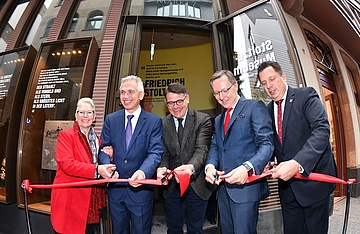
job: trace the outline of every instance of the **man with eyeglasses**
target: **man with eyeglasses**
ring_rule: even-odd
[[[183,225],[186,219],[187,233],[202,233],[202,229],[208,200],[212,192],[215,187],[205,182],[204,165],[211,139],[213,129],[211,120],[208,114],[189,108],[189,103],[190,97],[184,85],[177,83],[172,83],[166,88],[164,93],[166,104],[170,113],[163,120],[163,134],[164,154],[157,170],[157,178],[160,179],[170,170],[176,169],[186,171],[191,177],[191,182],[189,187],[182,197],[180,197],[180,188],[175,178],[171,179],[166,187],[164,187],[163,194],[165,201],[167,232],[172,234],[183,233]]]
[[[142,80],[136,76],[128,76],[120,80],[120,100],[124,109],[110,114],[106,117],[102,130],[101,137],[102,143],[101,147],[109,146],[113,146],[113,158],[110,159],[108,155],[101,152],[99,157],[101,163],[108,163],[111,161],[116,165],[116,169],[121,179],[130,179],[129,184],[125,183],[110,183],[108,187],[108,193],[110,213],[112,221],[112,230],[114,234],[127,233],[140,234],[140,233],[149,234],[151,233],[154,194],[153,187],[148,185],[142,185],[133,180],[138,180],[152,177],[155,172],[163,154],[162,135],[162,121],[160,117],[146,111],[140,107],[140,102],[144,97],[144,88]]]
[[[256,233],[256,229],[258,218],[258,211],[260,200],[266,198],[269,194],[269,189],[266,180],[261,180],[251,183],[246,183],[249,175],[254,174],[260,175],[271,156],[274,148],[272,139],[273,137],[272,125],[270,116],[263,102],[255,100],[248,100],[243,97],[238,95],[238,84],[232,72],[226,70],[222,70],[214,73],[210,79],[210,83],[214,96],[220,105],[225,109],[224,112],[217,116],[215,120],[215,129],[213,134],[213,138],[208,155],[205,169],[207,181],[212,184],[218,184],[218,204],[222,233]]]

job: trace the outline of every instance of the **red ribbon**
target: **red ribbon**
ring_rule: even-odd
[[[44,184],[40,184],[30,185],[30,181],[28,179],[24,179],[22,184],[27,191],[31,193],[33,188],[37,188],[41,189],[52,188],[78,187],[82,187],[111,182],[121,182],[125,183],[132,182],[142,184],[155,185],[159,186],[167,183],[160,180],[150,179],[133,180],[125,179],[108,179],[90,180],[77,182],[73,182],[57,184],[50,184],[46,185]],[[310,173],[308,177],[303,177],[299,172],[293,177],[298,179],[330,183],[347,184],[351,184],[357,181],[354,179],[349,179],[346,181],[340,179],[329,175],[317,173]],[[184,171],[172,170],[167,175],[165,179],[167,180],[173,173],[180,185],[180,197],[184,194],[188,187],[190,183],[190,175]],[[249,176],[246,183],[250,183],[260,179],[268,177],[272,175],[273,171],[269,170],[259,175],[255,175]],[[223,180],[229,177],[228,175],[224,175],[219,178]]]
[[[31,185],[29,179],[24,179],[22,185],[29,193],[32,193],[32,189],[36,188],[39,189],[56,188],[79,187],[83,187],[90,186],[95,184],[99,184],[111,182],[118,182],[127,183],[131,181],[132,182],[141,184],[156,185],[163,185],[163,181],[160,180],[150,179],[131,180],[127,179],[108,179],[90,180],[77,182],[73,182],[57,184],[37,184]],[[190,175],[184,171],[183,171],[174,170],[169,172],[166,178],[167,181],[169,177],[169,176],[173,174],[177,177],[180,185],[180,196],[182,196],[188,187],[190,183]]]
[[[312,172],[313,173],[310,173],[308,177],[303,177],[300,173],[296,173],[293,178],[304,180],[316,181],[321,182],[331,183],[346,184],[350,184],[356,182],[356,179],[348,179],[348,181],[345,181],[335,177],[325,174],[316,173]],[[250,183],[260,179],[265,178],[270,176],[274,173],[271,169],[259,175],[255,175],[249,176],[246,182],[246,183]],[[228,173],[225,175],[219,177],[223,180],[229,177]]]

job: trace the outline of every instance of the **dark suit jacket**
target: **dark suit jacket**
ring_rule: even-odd
[[[131,139],[128,150],[126,150],[125,133],[125,110],[120,110],[110,114],[106,117],[102,130],[101,136],[102,144],[100,148],[111,145],[113,147],[114,153],[113,161],[120,176],[119,178],[130,178],[136,170],[142,170],[145,174],[146,178],[151,178],[153,175],[161,159],[163,153],[162,136],[162,123],[161,118],[142,109]],[[154,196],[152,187],[145,185],[135,188],[127,184],[114,184],[112,183],[108,192],[109,197],[113,199],[120,198],[123,193],[127,190],[131,199],[135,202],[140,202],[153,199]],[[99,157],[100,164],[105,164],[110,163],[109,156],[103,152],[100,152]]]
[[[163,119],[163,135],[164,153],[159,167],[166,167],[171,170],[183,164],[193,164],[196,172],[196,178],[189,184],[201,199],[206,200],[211,196],[211,192],[216,188],[205,181],[204,165],[210,144],[213,131],[212,123],[209,115],[189,108],[188,111],[185,122],[182,144],[180,147],[173,117],[171,114],[167,116]],[[165,198],[169,197],[177,181],[171,180],[168,186],[164,187],[164,196]]]
[[[229,124],[226,136],[224,136],[223,129],[224,125],[225,111],[215,118],[215,129],[206,164],[212,164],[220,171],[224,170],[227,173],[247,161],[251,162],[254,168],[256,174],[260,174],[271,157],[273,153],[273,131],[271,125],[271,119],[263,102],[254,100],[248,100],[243,97],[241,97],[233,111]],[[266,180],[260,180],[254,183],[243,185],[230,184],[225,183],[228,194],[232,200],[238,203],[251,202],[259,201],[269,195],[269,190]]]
[[[274,154],[278,161],[278,163],[293,159],[297,161],[304,169],[303,176],[308,176],[310,172],[316,172],[336,176],[336,170],[333,156],[330,145],[329,139],[330,129],[326,112],[315,90],[311,87],[294,89],[289,86],[285,106],[283,117],[283,121],[282,134],[283,144],[280,143],[276,132],[273,109],[274,102],[269,103],[268,108],[270,114],[273,120],[274,140],[275,149]],[[285,189],[289,184],[298,202],[303,206],[307,206],[326,198],[331,194],[335,187],[334,184],[300,180],[296,179],[291,179],[288,183],[279,179],[279,189]]]

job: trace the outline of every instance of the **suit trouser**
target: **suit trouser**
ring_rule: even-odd
[[[220,215],[220,220],[222,232],[224,234],[253,234],[257,233],[256,228],[257,228],[258,216],[259,213],[258,210],[260,202],[237,203],[232,200],[227,193],[225,185],[221,185],[218,190],[218,207]]]
[[[149,200],[139,203],[135,203],[130,197],[127,191],[125,191],[121,198],[116,200],[109,198],[109,208],[112,222],[113,232],[115,234],[130,234],[130,219],[131,221],[131,234],[151,234],[152,221],[153,199]]]
[[[166,217],[166,221],[168,228],[167,233],[172,234],[183,233],[183,226],[186,217],[187,233],[192,234],[201,234],[204,221],[207,204],[208,200],[203,200],[198,197],[190,185],[189,187],[182,197],[180,197],[180,193],[179,184],[177,184],[169,197],[165,199]]]
[[[328,197],[307,207],[301,206],[297,201],[292,191],[290,185],[284,190],[283,188],[280,192],[280,196],[282,211],[284,226],[284,234],[328,234],[329,214],[329,207],[330,197]],[[287,195],[286,199],[282,198]]]

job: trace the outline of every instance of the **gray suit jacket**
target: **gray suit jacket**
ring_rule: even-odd
[[[184,128],[183,138],[181,146],[180,146],[174,120],[171,114],[167,115],[163,120],[163,137],[164,153],[161,161],[158,167],[166,167],[171,170],[181,165],[188,164],[194,164],[196,174],[190,185],[198,196],[203,200],[207,200],[216,187],[206,182],[205,179],[204,166],[210,143],[213,130],[211,119],[207,114],[189,108],[186,118]],[[174,188],[176,182],[173,178],[166,187],[164,187],[163,193],[165,198],[169,197]]]

